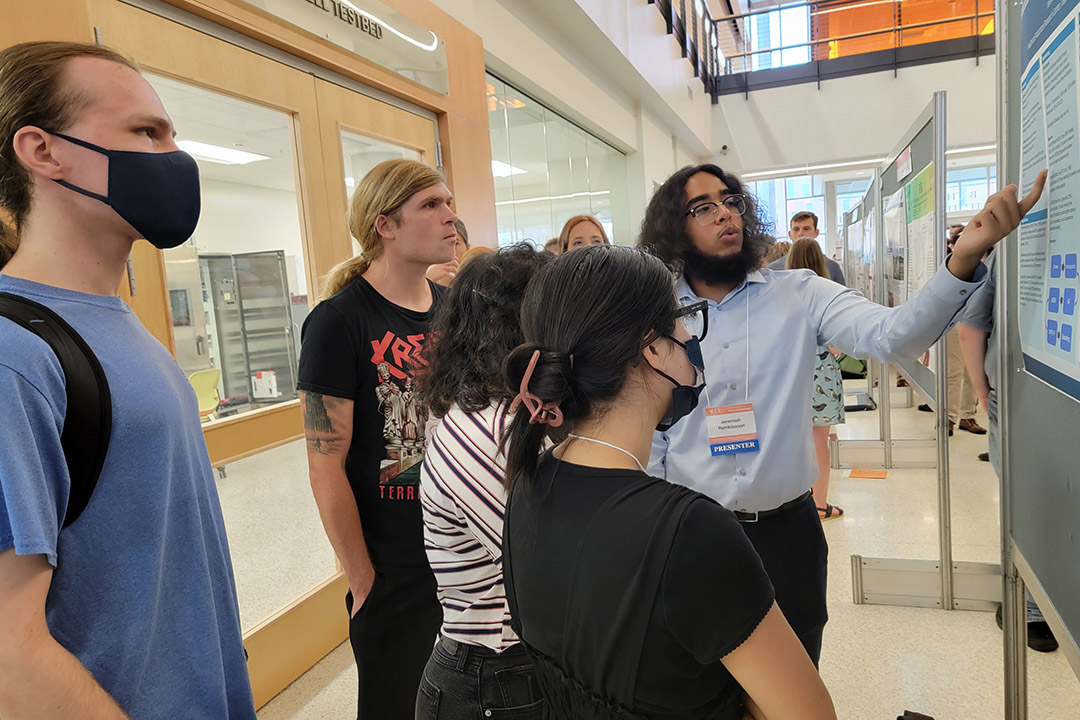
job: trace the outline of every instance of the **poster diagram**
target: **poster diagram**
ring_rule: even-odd
[[[936,270],[935,255],[937,240],[935,232],[934,181],[934,163],[930,163],[904,187],[904,198],[907,227],[907,297],[912,296],[932,278]]]
[[[1041,169],[1049,170],[1048,183],[1041,200],[1023,220],[1019,230],[1019,317],[1021,342],[1028,371],[1080,399],[1080,342],[1078,338],[1077,294],[1080,289],[1076,260],[1080,254],[1080,137],[1077,130],[1080,113],[1077,79],[1080,69],[1080,23],[1077,0],[1027,0],[1021,11],[1022,41],[1022,66],[1020,96],[1021,132],[1021,194],[1028,192]]]

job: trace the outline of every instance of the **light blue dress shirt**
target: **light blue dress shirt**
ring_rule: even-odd
[[[885,361],[918,357],[945,332],[973,292],[985,282],[986,268],[980,264],[971,283],[959,280],[942,266],[925,287],[900,308],[887,308],[865,299],[861,294],[806,270],[754,271],[719,303],[709,301],[709,328],[702,345],[707,387],[696,410],[665,433],[655,433],[648,473],[706,494],[728,509],[754,512],[773,509],[804,494],[818,477],[812,438],[812,398],[814,378],[814,352],[819,345],[836,347],[856,357]],[[739,404],[753,402],[760,452],[711,456],[704,408]],[[681,276],[675,289],[681,305],[700,300]]]

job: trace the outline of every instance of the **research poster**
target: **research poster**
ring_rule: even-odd
[[[867,298],[877,302],[877,281],[875,268],[876,264],[876,238],[874,228],[874,214],[870,212],[862,223],[862,243],[863,255],[862,284],[859,288]]]
[[[904,187],[904,199],[907,240],[907,252],[908,264],[906,270],[907,281],[906,292],[908,297],[912,296],[931,279],[936,269],[935,256],[936,247],[939,241],[935,234],[934,167],[931,162]]]
[[[885,257],[885,275],[888,283],[887,294],[887,305],[894,308],[907,301],[906,265],[907,261],[907,224],[904,189],[901,189],[886,199],[884,211]]]
[[[1027,0],[1021,8],[1020,145],[1022,194],[1027,192],[1043,167],[1050,173],[1043,197],[1022,222],[1019,230],[1018,319],[1026,370],[1080,400],[1080,344],[1077,299],[1080,283],[1077,260],[1080,255],[1080,136],[1077,131],[1080,108],[1077,79],[1080,74],[1080,0]]]

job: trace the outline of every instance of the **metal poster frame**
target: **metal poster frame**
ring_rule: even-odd
[[[947,406],[945,402],[936,402],[937,442],[892,440],[891,432],[889,393],[885,392],[889,378],[888,365],[883,365],[881,375],[881,424],[886,452],[886,467],[913,466],[899,457],[901,453],[936,448],[936,466],[938,470],[938,514],[939,560],[924,560],[852,556],[853,601],[857,604],[882,604],[950,609],[993,610],[1000,597],[1000,564],[953,561],[949,471]],[[884,268],[884,230],[885,176],[927,127],[931,127],[933,146],[930,159],[896,180],[900,188],[904,179],[933,165],[934,199],[933,242],[935,267],[939,269],[944,260],[945,205],[946,95],[939,90],[877,173],[877,227],[880,282],[878,301],[884,303],[887,293]],[[932,399],[947,397],[947,353],[944,338],[938,341],[934,371],[912,372],[906,361],[896,364],[910,383],[918,387]]]
[[[1002,243],[997,255],[998,286],[995,313],[1000,332],[998,396],[1001,402],[999,417],[1001,493],[1003,631],[1005,720],[1026,720],[1028,716],[1026,590],[1031,592],[1074,672],[1080,679],[1080,632],[1072,633],[1055,604],[1054,595],[1063,600],[1057,604],[1075,611],[1075,596],[1061,590],[1075,572],[1062,577],[1049,577],[1045,567],[1056,559],[1067,561],[1073,526],[1061,528],[1060,518],[1039,517],[1039,536],[1062,538],[1062,552],[1050,560],[1034,546],[1022,551],[1016,540],[1019,535],[1031,539],[1031,511],[1018,506],[1017,497],[1037,496],[1053,488],[1032,487],[1030,479],[1022,476],[1013,482],[1013,467],[1030,462],[1030,453],[1043,448],[1028,448],[1032,408],[1058,422],[1073,420],[1079,411],[1072,400],[1060,396],[1061,391],[1025,369],[1024,356],[1018,340],[1019,314],[1013,305],[1019,261],[1017,233]],[[1019,90],[1024,37],[1020,2],[1000,5],[996,25],[998,95],[997,114],[997,163],[999,184],[1018,183],[1020,178],[1021,117]],[[1075,462],[1075,450],[1060,446],[1047,454],[1039,469],[1045,477],[1061,476],[1061,463]],[[1046,584],[1036,571],[1036,565],[1042,568]],[[1046,401],[1066,403],[1062,406],[1044,405]],[[1057,583],[1054,593],[1045,585]],[[1062,418],[1063,407],[1072,413]]]

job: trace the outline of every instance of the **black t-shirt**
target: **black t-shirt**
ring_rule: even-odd
[[[542,456],[534,492],[515,487],[507,519],[507,538],[518,624],[526,644],[554,661],[562,671],[590,692],[650,718],[740,718],[741,690],[720,660],[750,637],[773,603],[774,591],[760,560],[733,514],[705,496],[636,471],[592,468],[559,461],[549,453]],[[619,682],[638,660],[624,649],[616,649],[619,639],[644,632],[636,675],[629,683]],[[673,540],[657,542],[665,513],[681,507]],[[626,597],[631,585],[654,596],[650,611],[639,606],[650,599]],[[640,575],[652,564],[662,568],[653,582],[642,583]],[[633,697],[613,697],[602,688],[633,687]],[[656,553],[667,553],[656,564]]]
[[[370,556],[376,569],[393,572],[430,572],[424,549],[418,479],[425,445],[426,412],[415,392],[415,377],[427,367],[422,355],[431,316],[445,289],[429,281],[434,301],[428,312],[416,312],[393,304],[377,292],[364,278],[358,277],[338,293],[317,305],[303,324],[298,387],[302,390],[354,401],[353,434],[346,460],[346,472],[354,494]]]

